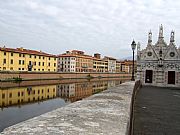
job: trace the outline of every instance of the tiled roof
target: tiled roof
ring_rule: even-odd
[[[50,54],[40,51],[32,50],[21,48],[15,48],[17,49],[13,48],[0,47],[0,51],[4,51],[18,53],[27,54],[38,55],[52,57],[58,57],[56,55]]]

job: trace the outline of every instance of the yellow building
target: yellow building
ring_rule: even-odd
[[[12,48],[0,47],[0,71],[32,71],[45,72],[43,71],[56,72],[57,70],[57,57],[54,55],[48,54],[41,51],[30,50],[22,48],[15,48],[17,49]]]
[[[10,88],[4,89],[0,89],[0,107],[10,106],[13,105],[27,103],[38,101],[44,100],[46,99],[55,98],[56,96],[56,85],[49,85],[45,86],[40,86],[26,87]]]

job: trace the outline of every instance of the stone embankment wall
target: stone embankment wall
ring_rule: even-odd
[[[108,78],[112,77],[117,78],[117,77],[126,78],[131,78],[131,74],[123,73],[64,73],[48,72],[2,72],[1,70],[0,75],[0,80],[2,81],[6,81],[10,80],[14,78],[22,78],[24,80],[34,80],[51,79],[66,79],[83,78]]]
[[[48,134],[59,135],[57,134],[66,135],[71,135],[69,134],[78,135],[90,135],[95,134],[100,135],[98,134],[109,135],[125,135],[130,134],[131,122],[132,103],[134,92],[139,86],[134,87],[136,83],[132,82],[127,82],[115,87],[111,88],[98,94],[92,96],[83,100],[75,102],[66,106],[44,114],[26,121],[20,123],[5,129],[1,134],[1,135],[24,134],[22,135],[33,134],[40,135]]]

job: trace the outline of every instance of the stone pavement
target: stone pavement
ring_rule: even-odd
[[[25,135],[29,134],[44,135],[48,134],[59,135],[59,134],[64,135],[119,135],[123,135],[127,134],[128,130],[129,123],[130,117],[130,113],[131,99],[133,91],[134,86],[134,82],[127,82],[115,87],[111,88],[101,93],[92,96],[88,98],[81,101],[76,102],[62,108],[57,109],[53,111],[31,119],[20,123],[5,129],[0,135]]]
[[[164,88],[149,86],[143,86],[138,92],[136,97],[135,104],[135,112],[134,131],[134,135],[180,135],[180,88]]]

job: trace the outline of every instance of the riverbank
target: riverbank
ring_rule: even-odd
[[[131,74],[123,73],[66,73],[48,72],[7,72],[1,71],[0,74],[0,80],[1,82],[16,81],[24,81],[41,80],[53,80],[70,79],[85,79],[102,78],[116,78],[129,79],[131,78]]]
[[[114,134],[112,135],[119,134],[124,135],[129,133],[130,128],[131,108],[135,86],[134,88],[135,82],[126,82],[116,87],[110,88],[107,90],[78,102],[73,103],[65,107],[57,109],[53,111],[34,118],[20,123],[5,129],[1,134],[8,134],[6,135],[15,134],[71,134],[87,134],[85,135],[92,134],[108,134],[106,135]]]

